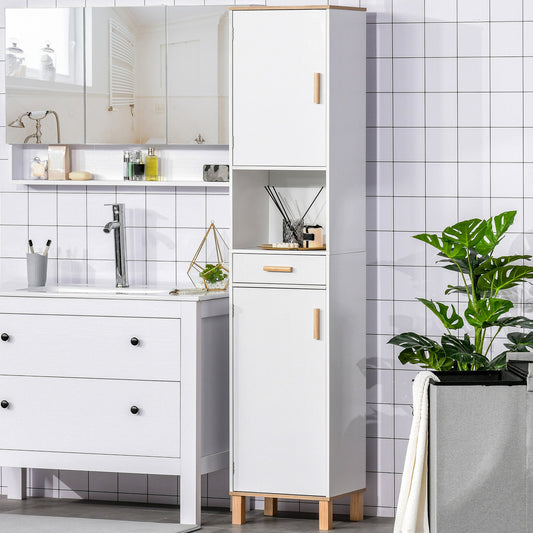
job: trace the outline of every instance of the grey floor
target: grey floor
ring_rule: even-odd
[[[171,506],[132,504],[120,504],[79,500],[61,500],[45,498],[35,498],[22,501],[8,500],[5,496],[0,498],[0,517],[7,515],[11,516],[15,515],[51,517],[57,517],[57,526],[52,530],[58,533],[73,533],[70,526],[66,531],[61,522],[61,518],[87,518],[123,521],[147,522],[145,532],[153,531],[148,522],[163,524],[179,523],[179,508]],[[202,531],[209,533],[248,533],[287,533],[318,532],[318,515],[280,512],[278,517],[264,517],[261,511],[248,511],[246,524],[241,526],[232,526],[230,512],[226,509],[210,509],[202,509]],[[349,522],[345,516],[334,516],[334,529],[346,533],[393,533],[393,520],[389,518],[367,518],[362,522]],[[32,532],[49,531],[50,522],[47,518],[47,528],[34,528]],[[106,527],[104,533],[112,533],[119,530]],[[136,524],[135,531],[143,531],[143,528]]]

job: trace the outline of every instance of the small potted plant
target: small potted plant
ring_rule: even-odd
[[[531,260],[531,254],[495,256],[495,250],[514,221],[517,211],[509,211],[487,219],[469,219],[445,228],[441,235],[424,233],[413,237],[437,249],[439,262],[445,269],[458,273],[459,285],[448,285],[444,294],[457,294],[463,299],[464,309],[462,316],[454,304],[419,298],[417,299],[439,319],[445,331],[438,339],[412,332],[397,334],[389,342],[400,347],[399,360],[404,364],[411,363],[434,371],[440,381],[429,385],[429,432],[428,449],[429,523],[431,530],[441,533],[500,531],[527,532],[527,412],[528,394],[525,379],[505,370],[507,354],[514,352],[528,352],[533,346],[533,323],[529,317],[508,314],[515,305],[505,295],[511,289],[533,279],[533,267],[525,264]],[[495,341],[502,332],[506,333],[505,349],[495,355],[490,355]],[[520,353],[517,358],[528,358],[528,354]]]
[[[207,290],[226,290],[228,283],[228,277],[227,270],[223,265],[219,264],[214,265],[212,264],[206,264],[205,268],[201,271],[199,275],[202,279]]]

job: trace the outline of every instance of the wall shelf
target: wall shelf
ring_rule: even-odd
[[[207,182],[196,180],[182,180],[156,181],[152,182],[148,181],[101,180],[90,180],[84,181],[62,180],[13,180],[13,183],[37,187],[48,186],[87,187],[98,187],[107,186],[112,187],[116,186],[139,187],[196,187],[219,188],[229,188],[229,182]]]
[[[25,185],[37,189],[51,186],[80,187],[147,187],[151,188],[164,187],[200,187],[229,189],[229,182],[203,182],[203,167],[207,164],[229,164],[229,147],[225,145],[198,145],[184,146],[154,145],[159,159],[159,172],[165,181],[123,181],[123,151],[138,149],[146,152],[146,145],[70,145],[70,169],[89,171],[94,179],[85,181],[57,180],[39,180],[29,179],[32,159],[37,156],[43,160],[48,159],[48,145],[40,144],[12,145],[11,156],[11,183]]]

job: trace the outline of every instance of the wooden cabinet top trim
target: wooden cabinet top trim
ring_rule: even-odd
[[[316,10],[337,9],[341,10],[366,11],[366,8],[355,7],[347,6],[325,5],[311,5],[307,6],[234,6],[227,8],[231,11],[239,11],[262,10]]]

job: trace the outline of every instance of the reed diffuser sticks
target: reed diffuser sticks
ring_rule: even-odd
[[[282,202],[281,198],[274,186],[265,186],[265,189],[269,195],[274,204],[277,208],[287,226],[290,230],[295,239],[299,246],[302,246],[303,242],[299,237],[289,217],[286,209]]]
[[[282,197],[274,186],[266,185],[268,186],[264,186],[265,190],[280,213],[285,223],[291,232],[296,241],[300,247],[303,245],[303,240],[299,237],[292,220],[291,219],[288,208],[284,204]],[[296,223],[296,227],[302,224],[304,219],[322,191],[325,188],[322,186],[304,213]]]

